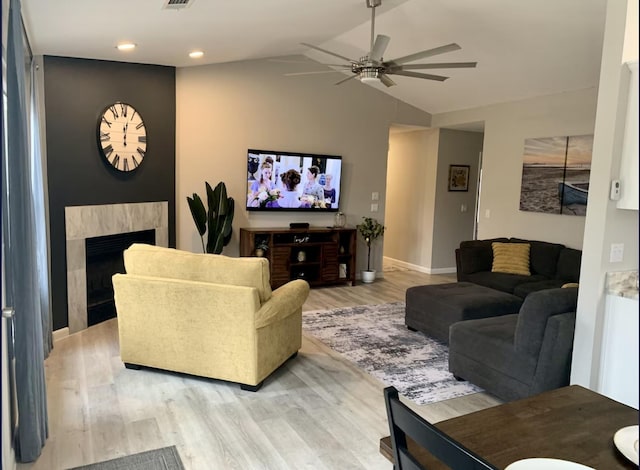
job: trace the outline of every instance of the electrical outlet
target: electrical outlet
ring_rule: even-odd
[[[378,201],[379,199],[379,193],[377,192],[372,192],[371,200],[374,201]]]
[[[377,212],[378,210],[378,204],[376,203],[372,203],[371,206],[371,212]]]

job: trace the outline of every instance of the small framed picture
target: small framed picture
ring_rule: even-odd
[[[469,179],[470,165],[450,165],[449,170],[449,178],[448,191],[468,191],[469,187]]]

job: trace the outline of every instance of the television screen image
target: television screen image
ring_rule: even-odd
[[[341,171],[342,160],[340,156],[249,149],[247,157],[247,196],[246,209],[252,211],[337,211],[339,206]]]

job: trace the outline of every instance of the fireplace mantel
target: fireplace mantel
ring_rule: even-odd
[[[67,270],[67,306],[69,333],[74,333],[87,328],[86,264],[86,239],[100,236],[154,229],[156,245],[168,247],[168,201],[158,201],[160,202],[132,203],[65,207],[66,258]]]

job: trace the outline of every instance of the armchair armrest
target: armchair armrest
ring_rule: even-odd
[[[255,319],[255,328],[261,328],[285,318],[301,309],[309,294],[309,284],[303,280],[293,280],[273,291],[271,298],[263,304],[256,314]]]

